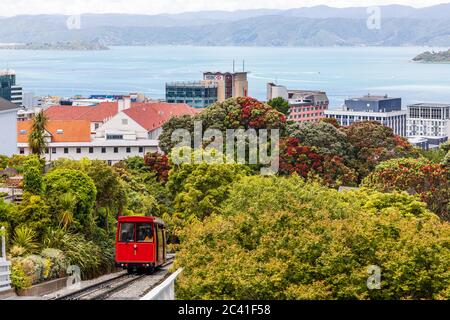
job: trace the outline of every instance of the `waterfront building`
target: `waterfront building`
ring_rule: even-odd
[[[311,122],[318,121],[325,117],[325,110],[327,110],[329,106],[329,99],[325,91],[301,90],[289,90],[284,86],[267,83],[267,99],[269,100],[280,97],[287,101],[288,101],[290,108],[288,118],[288,120],[295,122]]]
[[[16,137],[17,120],[16,122],[17,116],[18,106],[15,104],[7,100],[0,97],[0,127],[2,130],[1,140],[0,147],[0,155],[10,156],[16,152],[17,135]]]
[[[169,103],[184,103],[194,108],[205,108],[214,103],[218,101],[218,87],[217,83],[212,83],[205,81],[200,81],[196,82],[174,82],[166,84],[166,101]]]
[[[95,107],[52,107],[48,109],[50,115],[47,128],[46,137],[48,141],[48,148],[45,153],[46,160],[51,161],[63,158],[78,160],[83,158],[103,160],[113,164],[130,157],[137,156],[142,156],[149,152],[159,151],[159,137],[164,123],[174,116],[192,115],[199,111],[185,104],[153,103],[131,103],[127,109],[118,102],[100,104]],[[17,131],[17,153],[22,154],[29,154],[29,149],[27,141],[31,126],[31,121],[19,121]],[[117,112],[111,116],[111,104]],[[86,108],[93,108],[90,113]],[[92,126],[100,123],[98,127]]]
[[[355,122],[368,121],[376,121],[388,127],[392,128],[395,134],[406,137],[407,133],[406,127],[407,117],[407,111],[401,109],[401,98],[391,98],[387,96],[374,96],[369,95],[359,98],[346,99],[345,102],[341,110],[329,110],[325,111],[325,116],[328,118],[335,118],[341,126],[349,126]]]

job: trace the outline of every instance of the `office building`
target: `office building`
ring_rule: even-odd
[[[171,103],[184,103],[194,108],[205,108],[214,103],[218,101],[218,87],[217,83],[213,83],[205,81],[201,81],[197,82],[175,82],[166,84],[166,102]]]
[[[329,110],[325,111],[325,116],[328,118],[335,118],[341,126],[349,126],[355,122],[368,121],[375,121],[391,128],[396,135],[405,136],[407,135],[406,125],[407,117],[407,111],[401,109],[401,98],[391,98],[387,96],[372,96],[368,95],[360,98],[354,98],[345,100],[344,106],[339,110]]]

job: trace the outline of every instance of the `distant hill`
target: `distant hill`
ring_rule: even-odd
[[[450,49],[446,51],[436,52],[430,52],[428,51],[421,54],[417,56],[412,60],[417,62],[436,63],[450,63]]]
[[[0,18],[0,43],[30,43],[81,42],[99,42],[106,46],[117,45],[232,45],[263,46],[404,46],[412,45],[450,46],[450,3],[431,7],[418,9],[410,7],[397,5],[381,7],[382,24],[380,30],[368,30],[366,23],[368,16],[365,8],[334,8],[323,6],[285,10],[273,10],[267,9],[245,10],[232,12],[216,11],[153,15],[97,14],[89,14],[81,16],[81,30],[69,30],[66,25],[67,16],[54,15],[19,16],[7,18]]]

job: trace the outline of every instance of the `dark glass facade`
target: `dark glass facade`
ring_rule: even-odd
[[[9,101],[13,100],[12,99],[11,95],[12,87],[16,85],[16,76],[12,74],[0,74],[0,97],[1,97]]]
[[[166,101],[169,103],[185,103],[195,108],[205,108],[214,103],[217,102],[217,87],[212,85],[206,84],[199,82],[177,82],[175,83],[166,84]]]

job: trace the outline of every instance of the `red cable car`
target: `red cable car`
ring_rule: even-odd
[[[155,217],[125,216],[121,216],[118,220],[118,224],[116,238],[116,266],[128,270],[130,273],[134,271],[142,270],[152,271],[166,262],[166,238],[165,223],[161,220]]]

